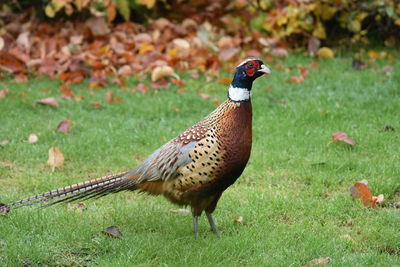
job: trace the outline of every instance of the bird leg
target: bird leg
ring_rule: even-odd
[[[211,231],[215,233],[216,234],[218,233],[217,228],[211,213],[207,212],[205,212],[211,228]]]
[[[199,227],[198,220],[198,216],[193,215],[193,221],[194,231],[195,239],[199,238],[198,237]]]

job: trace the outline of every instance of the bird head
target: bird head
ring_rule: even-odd
[[[253,81],[257,78],[265,74],[270,74],[271,70],[267,67],[261,59],[255,58],[248,58],[242,62],[236,67],[236,71],[233,79],[228,93],[228,97],[235,101],[243,101],[249,99]],[[245,96],[248,95],[248,97]]]

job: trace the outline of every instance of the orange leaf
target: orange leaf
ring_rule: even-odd
[[[353,199],[361,199],[362,202],[365,207],[370,207],[375,208],[377,207],[374,200],[373,199],[373,195],[370,190],[367,184],[365,183],[366,181],[364,182],[358,182],[354,184],[355,185],[350,187],[350,192]]]
[[[50,167],[51,165],[53,172],[55,168],[59,168],[63,166],[64,162],[64,156],[62,152],[56,147],[51,147],[48,153],[49,155],[49,157],[47,162]]]
[[[50,98],[40,99],[42,100],[37,100],[36,103],[49,106],[54,107],[58,107],[59,105],[56,99],[52,97],[48,97]]]
[[[67,99],[71,99],[73,95],[73,91],[68,88],[67,86],[63,85],[58,89],[62,92],[61,98]]]

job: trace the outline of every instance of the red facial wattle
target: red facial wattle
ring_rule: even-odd
[[[254,76],[254,75],[256,72],[260,67],[259,62],[257,61],[250,61],[246,63],[245,67],[245,71],[246,75],[250,76],[250,77]]]

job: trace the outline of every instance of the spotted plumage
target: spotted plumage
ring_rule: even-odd
[[[67,202],[101,196],[126,190],[137,190],[155,195],[163,195],[173,203],[191,207],[193,216],[194,230],[197,237],[198,229],[198,217],[205,211],[212,230],[217,231],[213,218],[211,214],[215,209],[218,201],[223,191],[236,181],[243,171],[250,156],[252,141],[252,107],[250,99],[250,93],[253,81],[262,75],[271,72],[260,59],[249,58],[238,65],[235,75],[228,92],[228,99],[215,110],[198,123],[188,129],[155,151],[138,166],[127,172],[96,179],[51,191],[9,204],[6,208],[12,209],[44,202],[46,206],[62,202]]]

